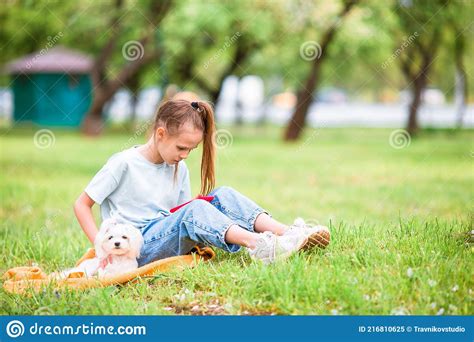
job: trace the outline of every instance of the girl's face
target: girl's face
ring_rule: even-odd
[[[169,134],[164,127],[157,128],[156,133],[158,144],[157,146],[158,152],[166,163],[171,165],[176,164],[180,161],[187,158],[190,152],[198,146],[203,139],[203,132],[192,125],[192,123],[185,123],[179,130],[178,134],[172,135]]]

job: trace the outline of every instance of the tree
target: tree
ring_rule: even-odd
[[[139,40],[127,43],[121,48],[125,59],[129,61],[110,79],[107,75],[107,69],[109,61],[116,50],[122,27],[122,18],[123,0],[115,0],[114,14],[109,25],[111,32],[109,39],[104,46],[95,60],[92,72],[92,78],[94,90],[94,95],[92,103],[88,113],[83,123],[83,129],[84,133],[94,135],[100,133],[102,129],[102,114],[104,105],[109,101],[119,88],[135,81],[135,77],[143,66],[160,57],[160,51],[153,45],[152,40],[153,36],[160,23],[166,15],[171,6],[171,1],[150,1],[148,11],[146,14],[147,26]]]
[[[449,47],[452,52],[452,57],[454,61],[455,70],[454,99],[456,114],[456,124],[457,128],[461,128],[463,124],[463,118],[467,107],[468,89],[468,73],[466,69],[465,57],[469,54],[469,44],[472,40],[472,31],[468,30],[472,23],[472,13],[474,7],[472,2],[461,2],[457,1],[450,4],[446,14],[448,18],[448,25],[450,29],[448,33]]]
[[[4,6],[0,6],[0,18],[3,22],[0,26],[0,40],[2,48],[1,63],[5,63],[16,57],[47,48],[49,40],[61,33],[58,43],[88,53],[94,57],[95,61],[91,75],[93,86],[93,102],[83,124],[83,131],[89,134],[98,134],[102,128],[102,115],[104,105],[121,86],[136,90],[148,66],[159,61],[161,49],[154,44],[154,37],[161,22],[167,14],[172,4],[171,0],[156,1],[152,0],[122,0],[91,2],[69,2],[65,1],[55,2],[39,0],[32,2],[11,2]],[[22,30],[17,29],[20,22]],[[1,82],[6,83],[4,78]]]
[[[429,80],[429,75],[433,67],[433,64],[436,59],[436,54],[441,44],[441,34],[447,23],[447,17],[444,12],[445,7],[449,5],[449,1],[445,0],[435,0],[431,1],[415,0],[397,2],[395,6],[395,10],[399,23],[400,34],[398,38],[398,46],[400,64],[401,70],[408,84],[411,94],[406,129],[410,135],[416,134],[419,129],[417,116],[419,108],[422,102],[422,94]]]
[[[277,2],[204,2],[190,3],[185,1],[178,3],[169,19],[164,26],[165,35],[174,37],[165,41],[166,49],[174,62],[169,64],[167,70],[170,82],[178,85],[183,88],[194,88],[203,92],[211,102],[216,103],[219,97],[225,78],[231,75],[242,76],[251,71],[250,66],[252,58],[266,46],[272,43],[282,32],[281,18],[278,14],[281,10],[281,4]]]
[[[334,40],[341,21],[346,16],[350,13],[351,10],[357,2],[357,0],[346,0],[343,5],[343,7],[336,19],[324,32],[322,36],[321,43],[311,47],[313,49],[314,57],[312,60],[311,68],[303,87],[298,91],[296,108],[285,132],[284,139],[288,141],[297,140],[301,133],[304,126],[308,110],[313,98],[313,93],[317,88],[320,77],[321,68],[328,55],[328,51],[329,47]]]
[[[458,128],[462,128],[463,119],[467,104],[468,88],[467,74],[464,63],[464,57],[466,53],[466,37],[464,31],[459,26],[456,22],[453,22],[454,44],[454,59],[456,68],[455,75],[455,99],[457,123],[456,123]]]

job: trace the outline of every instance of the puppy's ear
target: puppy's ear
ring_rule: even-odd
[[[130,250],[128,254],[126,255],[130,258],[134,258],[135,259],[139,258],[141,249],[143,245],[143,237],[140,231],[136,228],[128,224],[127,229],[127,233],[129,236]]]

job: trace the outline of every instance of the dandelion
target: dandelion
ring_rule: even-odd
[[[412,268],[408,268],[406,273],[409,278],[413,278],[414,272]]]

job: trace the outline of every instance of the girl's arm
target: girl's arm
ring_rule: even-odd
[[[90,241],[91,241],[92,245],[96,236],[98,232],[98,229],[94,219],[92,211],[92,206],[96,203],[86,194],[88,193],[83,192],[76,201],[74,205],[74,211],[80,225]]]

